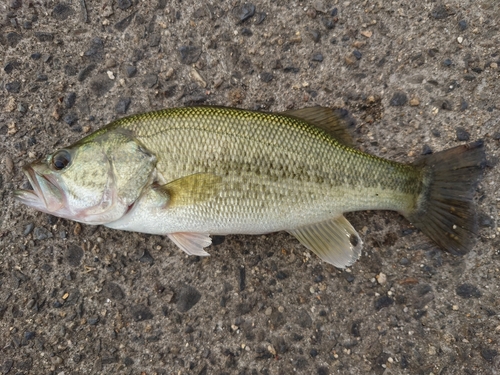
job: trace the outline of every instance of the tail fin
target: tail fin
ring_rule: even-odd
[[[412,223],[441,247],[453,254],[458,255],[466,254],[472,247],[476,241],[477,227],[477,217],[473,200],[473,194],[485,164],[485,154],[483,141],[478,141],[423,157],[415,162],[414,165],[422,168],[423,172],[422,190],[418,198],[415,210],[405,215]]]

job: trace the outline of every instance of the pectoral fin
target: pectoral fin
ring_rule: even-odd
[[[359,257],[361,253],[362,243],[360,236],[343,215],[331,220],[303,227],[289,231],[289,233],[296,237],[303,245],[318,255],[324,261],[342,269],[353,264]]]
[[[179,205],[190,205],[204,202],[208,200],[218,193],[220,189],[222,178],[216,175],[209,173],[198,173],[183,177],[168,183],[160,187],[169,197],[168,206]]]
[[[210,256],[203,248],[211,245],[212,241],[209,235],[205,233],[194,233],[180,232],[178,233],[174,233],[168,234],[168,237],[181,249],[190,255],[203,256]]]

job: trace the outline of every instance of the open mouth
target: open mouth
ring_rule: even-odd
[[[32,166],[25,166],[23,170],[33,190],[25,189],[16,190],[14,193],[15,198],[22,203],[26,205],[47,213],[52,213],[60,209],[63,205],[62,194],[59,188],[50,180],[50,176],[38,174]]]

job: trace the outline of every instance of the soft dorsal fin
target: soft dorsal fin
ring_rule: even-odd
[[[197,173],[177,179],[159,187],[162,190],[167,193],[169,198],[168,205],[170,207],[174,205],[186,205],[195,204],[206,201],[211,198],[219,192],[222,179],[221,177],[210,173]]]
[[[315,106],[317,107],[311,107],[291,110],[283,112],[284,115],[292,116],[301,119],[322,129],[331,135],[340,142],[348,146],[353,146],[353,140],[348,127],[348,121],[346,121],[346,116],[340,111],[325,107]]]
[[[360,236],[343,215],[336,218],[323,222],[313,224],[289,231],[289,233],[296,237],[303,245],[318,255],[324,261],[342,269],[353,264],[361,255],[362,243]]]

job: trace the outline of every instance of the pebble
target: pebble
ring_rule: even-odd
[[[125,73],[128,78],[130,78],[136,75],[137,71],[137,68],[135,66],[131,65],[127,65],[125,68]]]
[[[458,22],[458,26],[460,30],[460,31],[464,31],[466,30],[468,25],[467,26],[467,21],[465,20],[461,20]]]
[[[55,36],[51,33],[47,32],[35,32],[34,34],[37,39],[41,42],[49,42],[53,41],[54,37]]]
[[[385,285],[387,282],[387,277],[384,273],[380,272],[376,277],[377,282],[381,285]]]
[[[85,79],[89,77],[91,72],[96,68],[96,66],[95,64],[91,64],[79,71],[77,79],[80,82],[84,81]]]
[[[459,44],[463,44],[462,43],[464,39],[462,36],[458,36],[460,37],[457,37],[457,41]]]
[[[302,309],[298,312],[296,319],[297,324],[301,327],[304,328],[311,328],[313,323],[311,316],[310,316],[306,310]]]
[[[5,84],[5,89],[10,93],[19,93],[20,89],[21,89],[21,85],[20,81],[14,81]]]
[[[362,54],[359,50],[355,50],[354,49],[353,54],[357,60],[360,60],[362,56]]]
[[[108,78],[107,74],[103,73],[105,74],[100,74],[95,77],[90,83],[90,88],[94,94],[98,97],[101,97],[109,91],[111,90],[111,89],[114,85],[115,81]]]
[[[117,300],[122,300],[125,296],[125,295],[121,287],[117,284],[113,282],[106,282],[103,287],[102,291],[104,296],[107,298]]]
[[[458,127],[456,130],[456,134],[458,142],[459,141],[468,141],[470,138],[470,133],[467,131],[462,127]]]
[[[59,21],[63,21],[67,19],[68,17],[72,15],[73,11],[73,9],[68,5],[63,3],[59,3],[53,8],[52,15],[52,16],[58,20]]]
[[[443,62],[443,65],[447,67],[449,67],[453,64],[451,59],[447,58],[449,59],[445,59]]]
[[[395,301],[391,298],[387,296],[380,296],[375,302],[375,309],[377,310],[381,310],[382,308],[391,306],[394,302]]]
[[[115,29],[121,32],[125,31],[131,23],[136,14],[136,12],[135,12],[130,15],[117,22],[114,26]]]
[[[433,153],[433,152],[429,145],[425,144],[423,145],[425,146],[423,146],[421,154],[424,155],[428,155]]]
[[[329,30],[330,30],[334,29],[335,25],[335,23],[331,19],[323,17],[322,19],[322,23],[325,28]]]
[[[78,117],[75,112],[71,112],[64,115],[63,120],[67,125],[72,126],[76,124],[78,120]]]
[[[418,98],[412,98],[409,103],[411,107],[412,106],[419,106],[420,102]]]
[[[239,23],[242,23],[254,16],[256,9],[255,5],[254,5],[250,3],[246,3],[240,7],[235,8],[233,12],[235,16],[239,21]]]
[[[43,240],[54,237],[53,236],[52,233],[48,230],[42,227],[36,227],[34,230],[33,234],[35,239],[38,240]]]
[[[136,305],[131,307],[130,310],[132,317],[136,322],[148,320],[152,319],[154,316],[150,309],[146,306],[141,304],[142,305]]]
[[[398,91],[400,92],[395,92],[393,96],[390,101],[390,105],[393,106],[402,106],[406,104],[408,100],[408,99],[407,95],[403,92]]]
[[[180,55],[180,59],[181,63],[188,65],[190,65],[196,63],[201,55],[202,51],[203,50],[199,47],[193,46],[181,46],[178,50],[178,51]]]
[[[310,30],[308,34],[309,34],[314,43],[318,43],[320,41],[321,35],[320,31],[313,29],[315,30]]]
[[[81,247],[74,244],[70,244],[72,245],[69,245],[66,251],[65,257],[68,264],[73,267],[79,267],[81,263],[81,261],[84,255],[84,251]]]
[[[274,76],[272,73],[268,72],[262,72],[260,75],[260,77],[261,81],[267,83],[273,80]]]
[[[178,297],[176,305],[178,311],[183,312],[187,312],[199,302],[201,295],[199,291],[195,287],[188,285],[183,285],[178,292]]]
[[[69,109],[73,107],[76,101],[76,93],[74,92],[70,92],[64,96],[63,101],[65,108]]]
[[[313,61],[322,62],[324,58],[322,53],[317,53],[313,55],[312,60]]]
[[[10,47],[15,48],[22,38],[22,37],[19,33],[15,32],[8,32],[6,36],[7,41]]]
[[[121,114],[125,114],[127,111],[131,102],[131,98],[130,97],[126,97],[124,98],[120,98],[117,103],[115,107],[115,109],[116,113]]]
[[[434,8],[431,12],[431,16],[435,19],[439,19],[439,20],[447,18],[450,14],[447,7],[444,5],[438,5],[434,7]]]
[[[34,223],[28,223],[25,227],[24,232],[23,230],[23,235],[26,236],[28,235],[33,231],[34,227]]]
[[[465,283],[458,286],[457,286],[456,290],[456,294],[461,297],[466,299],[473,298],[479,298],[483,295],[482,294],[479,289],[475,286],[471,284],[467,283]]]
[[[498,355],[498,351],[494,349],[484,348],[481,351],[481,355],[486,361],[491,362],[492,362],[494,358]]]
[[[118,0],[117,3],[118,8],[125,10],[131,7],[132,5],[132,4],[131,0]]]

